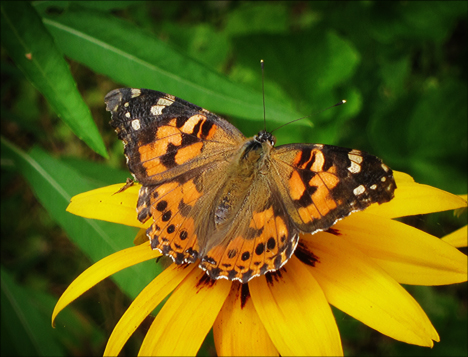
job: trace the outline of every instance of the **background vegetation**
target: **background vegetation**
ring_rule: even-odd
[[[411,174],[417,180],[457,194],[467,193],[467,2],[452,1],[330,2],[176,2],[107,1],[103,2],[39,1],[34,3],[1,1],[1,76],[1,145],[1,355],[101,355],[108,336],[130,301],[155,274],[154,261],[131,268],[98,285],[59,315],[56,329],[50,328],[51,313],[57,299],[74,278],[94,262],[115,251],[131,245],[136,232],[130,228],[75,217],[65,212],[69,199],[75,194],[113,183],[124,182],[129,175],[124,163],[122,146],[108,124],[110,117],[102,101],[107,92],[122,85],[168,92],[227,117],[249,137],[263,128],[260,59],[265,59],[266,124],[270,130],[286,122],[321,110],[345,98],[348,104],[322,112],[275,132],[279,144],[292,142],[327,143],[367,150],[383,158],[392,168]],[[425,309],[443,340],[430,349],[407,345],[383,336],[335,309],[346,355],[467,355],[467,286],[461,284],[447,287],[407,287]],[[457,218],[450,213],[408,219],[411,223],[440,237],[466,224],[466,212]],[[125,347],[124,353],[135,355],[151,317]],[[215,355],[210,335],[199,354]]]

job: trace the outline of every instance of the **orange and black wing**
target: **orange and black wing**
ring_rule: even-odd
[[[225,278],[231,280],[236,280],[245,283],[253,278],[264,274],[270,271],[275,271],[281,268],[293,254],[299,239],[299,231],[289,217],[280,195],[275,188],[265,182],[264,184],[255,184],[255,191],[250,193],[248,200],[249,204],[238,212],[238,219],[233,221],[233,229],[223,235],[224,239],[218,243],[207,246],[207,250],[201,257],[200,267],[206,271],[212,279]]]
[[[176,263],[193,262],[198,258],[199,248],[195,219],[201,212],[194,212],[194,207],[200,207],[201,199],[206,196],[206,172],[216,173],[226,165],[226,158],[233,154],[244,141],[244,135],[227,121],[204,109],[188,102],[165,93],[144,89],[121,88],[111,91],[105,98],[107,109],[112,115],[111,124],[124,144],[128,167],[136,179],[142,184],[137,205],[138,218],[142,223],[153,217],[154,222],[147,231],[152,247],[173,258]]]
[[[107,109],[113,115],[110,123],[124,143],[127,163],[131,172],[140,183],[145,186],[155,185],[167,180],[171,180],[188,171],[207,164],[231,150],[235,150],[245,138],[243,134],[230,123],[216,115],[200,107],[179,98],[164,93],[146,89],[121,88],[109,92],[105,98]]]
[[[274,169],[278,174],[273,177],[282,194],[288,213],[297,227],[302,231],[311,233],[329,228],[338,221],[353,212],[362,210],[374,203],[382,203],[390,201],[393,197],[396,186],[391,169],[378,158],[362,151],[327,145],[320,145],[292,144],[278,147],[273,154]]]

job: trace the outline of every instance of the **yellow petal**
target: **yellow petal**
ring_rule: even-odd
[[[399,283],[419,285],[442,285],[462,282],[467,280],[467,256],[438,238],[415,228],[402,223],[363,212],[359,212],[337,223],[333,228],[344,238],[370,257],[376,262]]]
[[[285,266],[277,273],[253,279],[249,283],[253,304],[272,341],[281,355],[286,356],[321,356],[325,355],[338,356],[343,354],[339,332],[333,314],[321,288],[309,270],[296,257],[292,257]]]
[[[311,239],[303,241],[306,246],[318,259],[314,266],[308,266],[323,290],[329,302],[336,307],[376,330],[395,339],[408,343],[424,346],[433,347],[433,340],[439,341],[439,337],[427,316],[417,302],[392,278],[382,270],[379,266],[348,242],[346,238],[327,233],[315,234]]]
[[[146,225],[137,220],[136,205],[138,198],[138,192],[141,185],[135,184],[121,192],[117,192],[126,184],[116,184],[113,185],[82,193],[73,197],[67,209],[67,211],[76,215],[88,218],[97,219],[142,228],[150,226],[150,219]]]
[[[465,226],[449,234],[442,238],[442,240],[451,245],[458,248],[465,247],[467,247],[468,243],[468,236],[467,232],[468,230],[468,226]]]
[[[121,270],[147,260],[156,258],[161,255],[158,251],[152,250],[148,241],[148,243],[122,250],[104,258],[94,264],[77,277],[68,287],[57,302],[52,315],[52,326],[58,313],[74,300],[99,282],[113,274]]]
[[[231,282],[226,280],[210,280],[202,269],[194,269],[172,294],[156,317],[146,335],[139,352],[139,356],[169,356],[196,355],[203,341],[213,324],[230,291]]]
[[[249,285],[234,282],[232,286],[231,291],[219,314],[213,327],[214,337],[217,354],[219,356],[277,356],[278,352],[273,344],[254,307],[252,301],[249,291]]]
[[[134,300],[120,320],[114,329],[108,341],[106,348],[104,352],[104,356],[117,356],[129,338],[146,317],[150,314],[163,299],[174,290],[177,286],[192,270],[196,268],[195,263],[188,266],[173,264],[160,274],[149,284],[141,292]]]
[[[141,228],[138,232],[133,241],[134,246],[135,245],[139,245],[145,243],[149,240],[148,236],[146,234],[146,228]]]
[[[431,186],[417,183],[408,175],[403,173],[393,171],[397,186],[394,199],[381,205],[374,204],[365,211],[369,214],[372,213],[384,217],[393,218],[421,214],[425,214],[449,210],[466,207],[467,203],[461,197],[436,188]]]

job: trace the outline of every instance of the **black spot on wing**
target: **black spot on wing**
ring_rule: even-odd
[[[267,242],[267,249],[269,250],[273,250],[276,246],[276,240],[272,237],[270,237]]]
[[[186,230],[182,230],[181,232],[180,230],[179,237],[182,241],[186,239],[187,239],[188,235],[187,231]]]
[[[210,131],[214,124],[214,122],[210,120],[205,120],[202,126],[201,133],[203,138],[206,138],[208,135]]]
[[[231,259],[235,257],[237,253],[237,249],[230,249],[228,252],[228,258]]]
[[[250,257],[250,252],[247,251],[245,252],[241,255],[241,260],[243,261],[247,261]]]
[[[182,139],[181,146],[177,148],[180,148],[185,147],[191,145],[200,141],[200,140],[197,136],[191,135],[184,133],[182,133]]]
[[[160,211],[161,212],[165,211],[167,207],[167,201],[163,200],[159,201],[156,205],[156,210]]]
[[[160,163],[169,169],[174,167],[177,166],[175,159],[175,157],[179,148],[171,143],[169,143],[167,147],[167,150],[165,154],[160,157]]]
[[[264,243],[260,243],[256,246],[255,250],[255,254],[259,255],[263,254],[265,248],[265,244]]]
[[[301,157],[298,163],[297,164],[298,167],[302,167],[306,162],[308,162],[311,157],[312,152],[312,148],[307,147],[302,150]],[[306,165],[305,169],[308,170],[309,170],[314,161],[314,159],[313,159]]]

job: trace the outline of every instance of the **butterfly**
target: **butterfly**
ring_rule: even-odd
[[[111,124],[124,144],[124,151],[129,169],[141,186],[137,203],[137,219],[143,223],[152,218],[152,223],[146,233],[153,247],[179,264],[198,262],[200,267],[213,279],[225,278],[245,283],[255,277],[280,269],[295,251],[301,232],[313,233],[327,230],[339,220],[374,203],[389,202],[393,197],[396,186],[391,169],[378,158],[362,151],[321,144],[291,144],[275,147],[275,137],[264,129],[251,138],[247,138],[234,126],[225,119],[198,106],[169,94],[146,89],[122,88],[110,92],[105,96],[106,107],[111,113]]]

